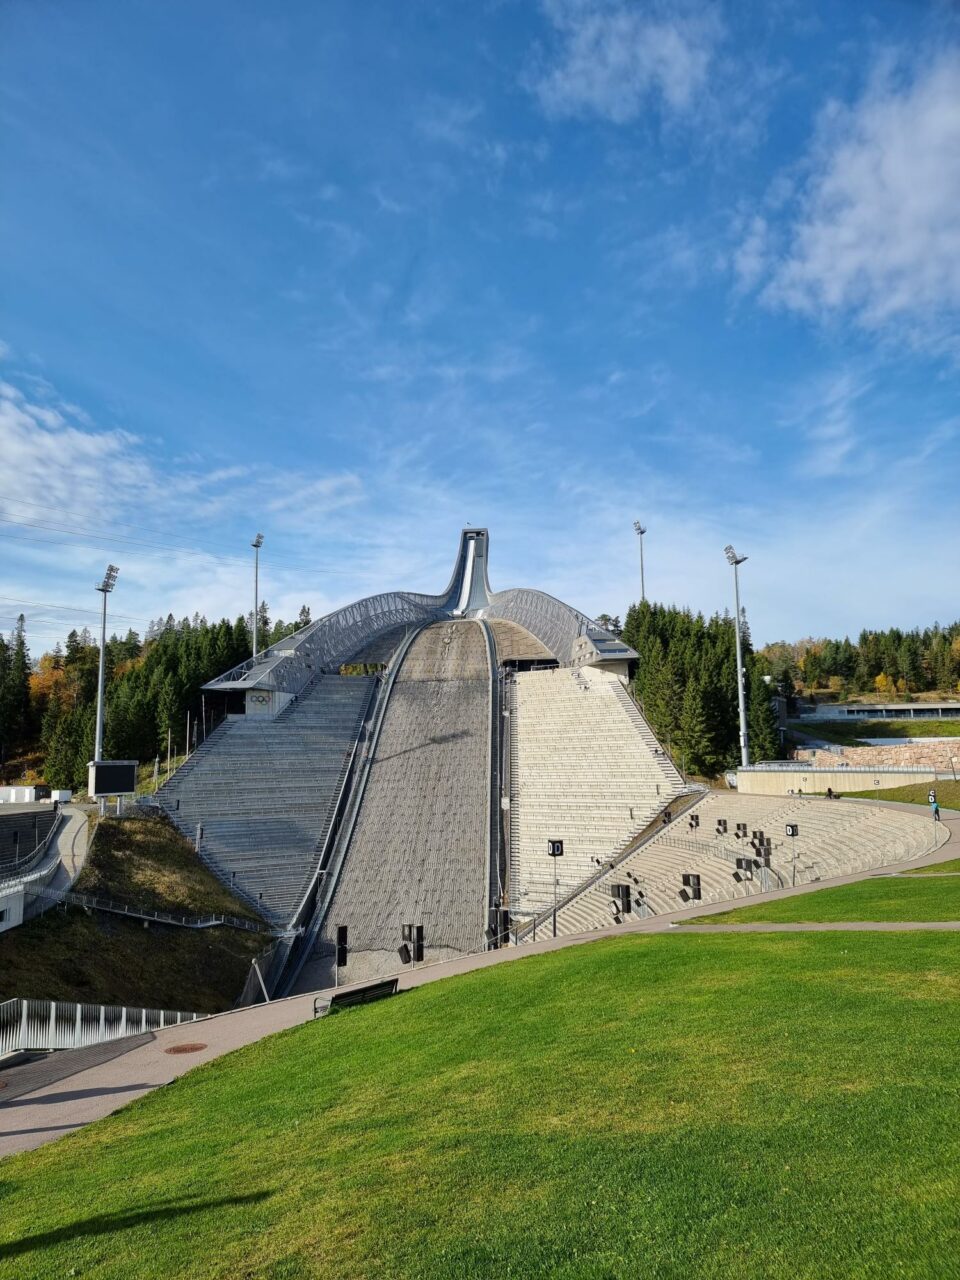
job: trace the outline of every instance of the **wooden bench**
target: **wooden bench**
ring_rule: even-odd
[[[393,977],[375,982],[336,991],[329,997],[315,996],[314,1005],[314,1017],[317,1018],[337,1009],[369,1003],[397,994],[399,978]]]

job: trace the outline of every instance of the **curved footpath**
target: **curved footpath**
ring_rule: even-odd
[[[89,1050],[66,1051],[54,1060],[10,1069],[0,1075],[13,1095],[5,1102],[0,1088],[0,1157],[38,1147],[104,1116],[203,1063],[269,1035],[313,1019],[315,997],[333,994],[330,989],[217,1015],[209,1019],[162,1030],[103,1061],[92,1062]],[[743,900],[691,907],[677,912],[581,934],[543,940],[513,948],[464,956],[399,974],[399,990],[407,990],[455,975],[628,932],[669,933],[677,921],[724,912],[735,908],[855,882],[952,859],[960,838],[960,812],[943,811],[942,818],[950,833],[948,841],[937,850],[913,861],[886,866],[883,870],[836,877],[790,889],[750,896],[749,903]],[[960,921],[790,924],[691,925],[681,933],[752,932],[791,932],[960,930]],[[197,1052],[170,1055],[170,1050],[187,1043],[203,1045]],[[917,806],[896,804],[916,814]]]

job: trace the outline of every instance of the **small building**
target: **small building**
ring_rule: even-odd
[[[804,714],[804,719],[836,720],[853,719],[867,720],[872,719],[927,719],[960,718],[960,701],[946,701],[940,702],[925,701],[909,703],[900,702],[890,703],[819,703],[814,711]]]

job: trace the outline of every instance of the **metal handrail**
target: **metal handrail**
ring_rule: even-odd
[[[496,646],[492,630],[486,621],[478,619],[486,644],[490,674],[490,715],[488,733],[488,750],[487,769],[489,790],[488,801],[488,907],[502,904],[503,886],[501,871],[501,810],[500,801],[502,785],[500,770],[501,766],[500,737],[502,726],[502,679],[497,660]]]
[[[0,1003],[0,1055],[18,1051],[71,1049],[97,1044],[202,1019],[206,1016],[192,1012],[160,1010],[114,1005],[110,1006],[34,999],[14,998]]]
[[[315,944],[331,902],[353,833],[395,681],[407,652],[426,623],[413,626],[394,651],[386,676],[379,687],[377,702],[372,715],[364,750],[347,801],[346,812],[330,850],[329,863],[324,872],[312,918],[298,942],[297,953],[293,956],[292,971],[282,974],[282,994],[288,994]]]
[[[52,903],[63,903],[115,914],[187,928],[200,929],[222,926],[255,933],[272,933],[273,931],[256,922],[237,917],[214,913],[208,916],[180,915],[121,903],[91,895],[74,892],[70,890],[39,888],[26,889],[28,896],[44,899]]]
[[[315,902],[320,879],[334,842],[342,825],[344,807],[354,777],[359,750],[367,735],[367,725],[375,707],[381,681],[378,675],[372,679],[370,692],[351,750],[344,758],[345,762],[334,805],[330,812],[330,820],[321,845],[318,839],[319,857],[309,885],[291,918],[291,923],[296,924],[301,920],[312,895]]]
[[[608,858],[602,860],[603,864],[598,870],[582,881],[557,902],[556,907],[552,905],[538,913],[516,929],[515,935],[518,942],[531,932],[535,932],[537,927],[552,920],[556,909],[557,913],[585,891],[592,887],[629,857],[672,826],[681,817],[697,804],[708,789],[692,784],[688,790],[681,793],[668,803],[672,805],[687,798],[693,797],[693,803],[687,804],[675,813],[668,824],[664,825],[658,814],[642,833],[633,838],[617,853]]]
[[[44,838],[24,860],[25,866],[18,868],[15,875],[4,875],[0,880],[0,889],[5,889],[24,880],[37,872],[49,848],[50,843],[58,831],[63,818],[63,812],[61,808],[56,813],[50,829]]]

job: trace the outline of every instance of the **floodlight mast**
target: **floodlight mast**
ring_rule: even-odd
[[[641,591],[641,602],[645,602],[644,554],[643,551],[643,536],[647,531],[647,527],[643,526],[639,520],[634,520],[634,528],[639,538],[640,546]]]
[[[107,595],[113,590],[119,570],[117,566],[109,564],[101,582],[95,585],[95,589],[102,593],[102,611],[99,659],[98,684],[95,737],[94,760],[99,762],[102,758],[104,715],[106,617],[107,607]]]
[[[263,546],[264,538],[263,532],[258,532],[251,544],[255,551],[254,586],[254,604],[252,638],[252,650],[254,659],[258,653],[258,623],[259,603],[258,580],[258,569],[259,549]]]
[[[738,571],[739,566],[747,560],[748,556],[738,556],[732,545],[728,544],[724,549],[728,563],[734,568],[736,613],[735,618],[735,629],[740,737],[741,766],[745,768],[749,766],[749,745],[746,709],[745,680],[742,651],[741,618]]]

